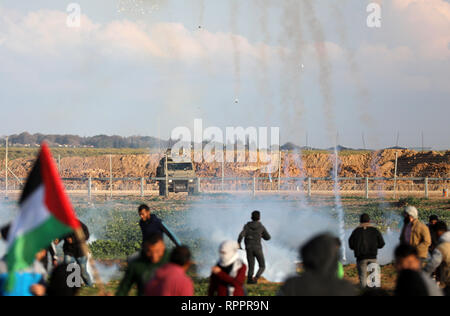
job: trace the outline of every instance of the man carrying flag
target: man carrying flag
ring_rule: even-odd
[[[19,272],[31,266],[34,262],[38,253],[49,246],[53,240],[63,237],[73,232],[84,243],[84,236],[80,223],[66,194],[55,163],[48,147],[44,142],[38,158],[30,174],[19,202],[20,212],[12,224],[8,234],[6,260],[8,272],[8,278],[6,286],[7,292],[13,292]]]

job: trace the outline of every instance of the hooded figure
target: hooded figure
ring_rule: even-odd
[[[238,243],[234,241],[227,241],[222,243],[219,249],[219,262],[212,270],[212,274],[210,279],[209,296],[245,296],[244,286],[247,267],[240,258],[238,253],[239,247]]]
[[[336,242],[336,238],[327,234],[321,235],[314,238],[301,248],[300,252],[305,272],[299,276],[292,277],[287,280],[280,290],[279,295],[282,296],[352,296],[356,295],[356,290],[351,284],[346,281],[338,279],[337,274],[339,254],[340,252]]]
[[[270,235],[260,221],[261,215],[259,211],[254,211],[252,214],[252,221],[247,223],[244,227],[242,231],[239,236],[238,241],[239,247],[244,238],[246,249],[247,259],[249,267],[248,276],[248,284],[256,284],[259,278],[261,277],[265,270],[265,259],[262,246],[262,239],[267,241],[271,239]],[[254,278],[255,259],[258,261],[259,269]]]

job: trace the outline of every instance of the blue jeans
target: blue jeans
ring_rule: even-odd
[[[93,284],[92,280],[87,270],[87,264],[88,258],[86,257],[82,257],[76,258],[65,254],[64,259],[64,263],[67,264],[75,263],[79,265],[82,279],[87,286],[91,287]]]

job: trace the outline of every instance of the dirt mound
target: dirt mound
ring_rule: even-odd
[[[437,152],[420,153],[415,151],[403,150],[383,150],[369,153],[341,153],[339,157],[339,177],[393,177],[395,168],[395,153],[398,152],[398,175],[412,177],[450,177],[450,152],[443,153]],[[321,152],[313,153],[307,152],[301,155],[292,153],[283,153],[281,161],[282,168],[281,173],[282,177],[328,177],[332,174],[335,157],[330,153]],[[112,171],[113,177],[130,177],[134,178],[145,177],[155,177],[160,158],[158,154],[148,155],[112,155]],[[61,175],[66,178],[93,177],[108,178],[110,174],[109,155],[89,157],[69,157],[61,159]],[[268,177],[260,170],[264,170],[265,164],[260,162],[257,163],[225,163],[225,177]],[[199,177],[222,177],[222,163],[202,163],[195,166]],[[9,167],[17,177],[26,177],[33,164],[33,160],[21,158],[10,161]],[[0,161],[2,167],[5,161]],[[277,170],[274,176],[279,175]],[[5,176],[3,171],[1,176]]]

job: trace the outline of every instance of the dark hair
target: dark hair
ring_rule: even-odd
[[[442,221],[438,221],[434,226],[434,230],[437,231],[441,231],[446,232],[448,231],[448,227],[446,223],[447,222]]]
[[[370,216],[367,214],[362,214],[360,217],[360,223],[362,224],[371,222],[370,221]]]
[[[252,212],[251,220],[252,219],[254,221],[259,221],[261,218],[261,213],[259,211],[256,211]]]
[[[399,274],[395,291],[395,296],[412,297],[429,296],[428,290],[425,282],[419,272],[410,270],[402,270]]]
[[[177,265],[182,266],[186,265],[191,259],[191,253],[188,247],[184,246],[179,246],[174,249],[171,254],[170,258],[170,262]]]
[[[440,220],[439,219],[437,215],[431,215],[429,218],[429,222],[436,221]]]
[[[138,211],[139,213],[144,210],[148,212],[149,210],[150,212],[150,208],[147,206],[149,205],[143,204],[139,206]]]
[[[5,240],[7,240],[9,232],[11,226],[9,225],[6,226],[2,228],[1,229],[1,238]]]
[[[418,257],[418,252],[416,248],[410,245],[405,244],[401,244],[403,245],[398,246],[395,251],[395,259],[397,260],[406,258],[412,255]]]
[[[69,277],[72,272],[67,271],[68,264],[62,264],[54,268],[49,279],[49,283],[47,289],[47,296],[61,297],[68,296],[76,296],[80,288],[74,287],[68,287],[67,282]]]
[[[323,234],[315,237],[306,243],[300,250],[300,256],[303,262],[305,269],[311,271],[329,276],[335,278],[338,264],[339,255],[338,238],[328,234]]]
[[[163,235],[160,233],[152,233],[154,234],[150,234],[144,237],[143,244],[144,245],[154,245],[159,242],[162,241],[163,241]]]

